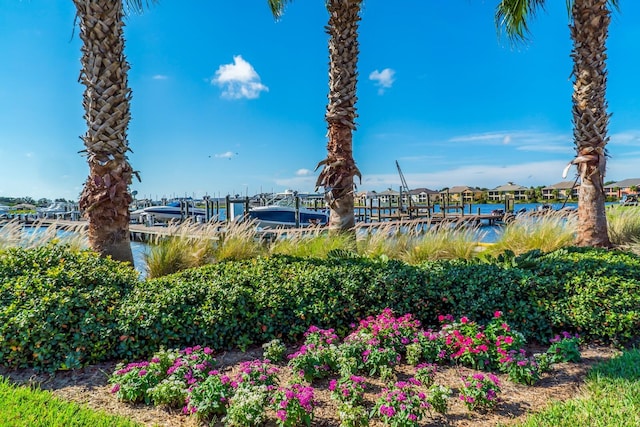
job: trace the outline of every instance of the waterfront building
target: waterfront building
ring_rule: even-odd
[[[514,200],[529,200],[529,194],[528,196],[529,188],[516,184],[512,182],[508,182],[508,183],[497,187],[493,189],[488,191],[488,196],[489,200],[494,201],[503,201],[507,198]]]
[[[544,200],[563,199],[571,198],[572,199],[578,199],[578,190],[580,186],[579,182],[573,181],[563,181],[542,188],[542,197]]]
[[[631,178],[609,184],[604,186],[605,196],[620,199],[625,195],[634,194],[638,194],[638,190],[640,187],[640,178]]]
[[[455,186],[444,190],[440,191],[440,195],[443,199],[447,200],[447,203],[472,203],[476,201],[481,199],[484,191],[476,187],[464,186]]]

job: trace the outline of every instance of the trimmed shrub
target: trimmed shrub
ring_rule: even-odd
[[[581,337],[590,341],[594,340],[622,344],[638,338],[638,331],[640,327],[640,257],[630,253],[603,249],[573,247],[538,256],[527,268],[541,285],[542,297],[541,301],[556,331],[567,329],[579,333]]]
[[[49,244],[35,249],[11,249],[0,253],[0,364],[11,367],[33,367],[44,370],[69,369],[114,357],[119,337],[115,315],[121,300],[138,281],[137,272],[125,264],[102,258],[92,252],[86,251],[78,252],[72,251],[66,246]]]
[[[321,327],[335,326],[338,335],[345,335],[350,324],[389,307],[399,314],[411,312],[426,325],[436,325],[438,313],[464,314],[488,322],[496,310],[503,310],[506,320],[516,328],[530,332],[528,337],[548,337],[551,333],[549,320],[538,305],[529,304],[535,288],[531,277],[516,269],[509,270],[499,266],[462,262],[432,262],[416,267],[397,261],[386,262],[357,258],[323,260],[294,258],[289,256],[274,256],[246,261],[212,265],[141,283],[122,304],[119,314],[121,333],[125,338],[120,344],[120,354],[128,359],[148,356],[160,347],[173,348],[201,343],[219,350],[237,346],[241,348],[279,338],[289,342],[297,341],[311,324]]]
[[[516,257],[512,253],[482,261],[447,260],[431,261],[413,266],[400,261],[332,255],[328,259],[300,258],[282,255],[238,261],[227,261],[141,282],[133,269],[89,252],[72,252],[68,248],[51,245],[29,250],[17,249],[0,253],[0,363],[14,367],[32,366],[49,370],[70,368],[115,357],[130,360],[149,356],[161,348],[178,348],[201,344],[219,350],[260,344],[277,338],[290,343],[300,340],[311,324],[321,328],[335,327],[337,335],[344,336],[352,323],[390,307],[398,316],[409,312],[427,328],[437,326],[437,315],[466,316],[486,325],[498,310],[502,312],[504,320],[530,340],[542,342],[560,331],[578,332],[586,340],[625,343],[637,339],[640,326],[640,258],[632,254],[588,248],[568,248],[545,254],[536,250]]]

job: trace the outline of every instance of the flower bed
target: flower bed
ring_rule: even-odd
[[[464,317],[457,320],[448,315],[442,316],[443,326],[438,330],[422,330],[419,322],[410,315],[395,317],[391,310],[386,309],[381,313],[362,320],[341,343],[334,331],[311,327],[305,335],[305,341],[298,351],[291,354],[286,366],[275,366],[268,358],[244,363],[234,372],[220,372],[212,368],[215,364],[209,348],[193,347],[178,351],[161,352],[150,360],[117,367],[110,380],[114,385],[113,391],[121,401],[175,402],[173,391],[169,398],[157,393],[164,383],[181,382],[184,395],[183,412],[207,420],[219,418],[227,425],[257,425],[268,418],[280,426],[311,425],[315,408],[314,387],[328,387],[336,404],[341,426],[363,426],[374,420],[393,426],[418,426],[421,421],[436,414],[447,414],[448,400],[455,393],[451,388],[432,382],[438,367],[450,365],[506,373],[512,381],[535,384],[530,375],[511,374],[515,367],[522,368],[518,361],[527,360],[527,368],[539,377],[551,364],[575,359],[578,342],[576,335],[558,336],[549,352],[536,355],[523,354],[524,338],[501,319],[502,313],[496,312],[491,322],[483,326]],[[470,410],[489,411],[500,402],[500,382],[492,372],[478,372],[462,378],[455,391]],[[415,365],[412,375],[401,378],[394,368],[401,360],[406,361],[409,346],[417,346],[424,350],[412,357]],[[372,376],[385,384],[372,401],[365,399],[365,391]],[[290,370],[290,384],[278,384],[278,369]],[[151,385],[146,391],[141,389],[141,384]],[[331,378],[328,384],[321,378]],[[160,366],[168,367],[164,373]],[[145,396],[156,396],[145,400]]]

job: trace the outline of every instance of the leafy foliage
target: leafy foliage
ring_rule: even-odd
[[[67,246],[51,244],[32,249],[13,248],[0,254],[0,360],[3,365],[14,367],[33,367],[45,370],[69,369],[115,357],[120,337],[116,314],[123,298],[138,282],[137,273],[127,265],[103,258],[90,251],[71,251]]]
[[[335,328],[336,335],[345,336],[355,322],[381,312],[386,306],[398,313],[411,313],[426,328],[437,326],[437,315],[443,313],[474,319],[480,324],[489,324],[497,311],[502,311],[502,320],[523,333],[526,339],[543,342],[560,331],[579,334],[584,340],[623,343],[633,341],[640,326],[640,258],[630,253],[589,248],[567,248],[548,253],[537,251],[481,261],[449,260],[428,261],[414,266],[395,260],[342,257],[337,250],[329,259],[303,258],[282,255],[222,262],[139,283],[135,270],[88,252],[74,252],[65,247],[49,245],[33,249],[12,249],[0,253],[0,363],[6,366],[48,369],[69,368],[114,357],[126,360],[149,356],[161,348],[182,348],[201,343],[219,350],[265,343],[277,338],[287,343],[297,342],[310,325]],[[417,337],[425,361],[436,361],[440,342],[429,334]]]

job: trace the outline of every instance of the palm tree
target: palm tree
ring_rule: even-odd
[[[572,99],[573,131],[577,154],[571,163],[577,166],[581,182],[579,190],[578,227],[576,243],[581,246],[610,247],[605,211],[604,177],[606,172],[606,145],[609,139],[607,132],[609,117],[605,95],[607,78],[606,65],[606,45],[611,9],[618,7],[618,0],[567,0],[567,4],[571,11],[570,33],[573,44],[571,55],[573,62],[574,89]],[[503,28],[512,39],[524,40],[528,32],[528,20],[545,4],[545,0],[501,0],[496,11],[496,25]]]
[[[329,226],[331,231],[353,231],[355,226],[354,205],[354,195],[355,191],[354,176],[361,176],[353,158],[352,133],[356,128],[355,120],[357,116],[355,104],[357,100],[356,88],[357,82],[357,63],[359,54],[358,29],[362,0],[325,0],[329,16],[328,24],[325,28],[329,36],[329,99],[325,116],[328,128],[327,158],[318,163],[317,167],[324,166],[316,182],[316,187],[324,187],[325,196],[330,208],[330,217]],[[282,15],[285,3],[292,0],[267,0],[276,19]]]
[[[125,13],[123,0],[74,0],[80,27],[80,37],[83,43],[81,61],[82,67],[79,80],[85,87],[83,98],[84,114],[88,129],[82,137],[89,166],[89,174],[78,204],[89,221],[88,235],[90,247],[104,256],[133,263],[129,234],[129,204],[133,201],[128,188],[135,173],[128,161],[127,153],[129,149],[127,135],[130,112],[131,90],[128,86],[127,74],[129,67],[124,54],[123,17]],[[127,0],[126,4],[131,11],[142,11],[142,0]]]

